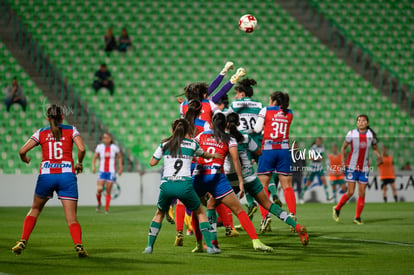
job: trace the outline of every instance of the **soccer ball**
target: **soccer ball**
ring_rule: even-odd
[[[243,31],[244,32],[249,33],[253,32],[257,25],[257,21],[255,17],[253,15],[247,14],[241,17],[239,21],[239,29]]]

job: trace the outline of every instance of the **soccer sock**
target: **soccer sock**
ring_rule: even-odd
[[[248,193],[246,195],[247,204],[248,202],[248,207],[252,207],[251,206],[254,202],[254,198]]]
[[[196,216],[193,211],[192,215],[192,219],[191,220],[192,226],[194,230],[194,234],[197,242],[201,242],[203,237],[199,227],[199,221],[197,216]]]
[[[109,194],[107,194],[105,198],[106,199],[105,210],[106,211],[108,211],[110,204],[111,199],[111,195]]]
[[[183,204],[179,203],[178,202],[176,206],[175,217],[176,227],[176,231],[183,231],[184,220],[185,216],[185,207]]]
[[[69,226],[69,230],[74,244],[82,244],[82,240],[81,237],[82,233],[81,231],[81,227],[79,223],[73,223]]]
[[[259,207],[262,217],[262,220],[268,215],[269,211],[261,206],[260,204]],[[269,197],[269,193],[267,189],[265,187],[264,190],[266,194],[267,197]]]
[[[272,196],[277,196],[277,189],[275,184],[274,183],[270,183],[268,187],[268,192],[265,193],[269,196],[269,191],[271,195],[272,193]]]
[[[186,213],[185,212],[184,223],[189,231],[193,231],[193,229],[191,219],[191,214],[189,215]]]
[[[217,239],[217,220],[216,209],[207,209],[207,217],[211,227],[211,235],[212,241],[216,241]]]
[[[22,235],[21,239],[24,240],[28,241],[29,238],[35,226],[37,219],[36,217],[32,216],[26,216],[24,222]]]
[[[98,200],[98,205],[101,205],[101,194],[96,194],[97,202]]]
[[[387,203],[387,197],[383,197],[384,202]]]
[[[222,221],[223,225],[224,226],[226,227],[231,226],[232,221],[231,223],[232,218],[230,217],[229,216],[229,212],[230,210],[222,203],[216,207],[216,210]],[[231,212],[230,213],[231,215]]]
[[[229,81],[227,82],[226,82],[220,90],[212,96],[212,100],[215,104],[216,103],[233,87],[233,84]]]
[[[296,214],[296,199],[294,191],[292,187],[291,187],[284,189],[284,195],[286,203],[290,213],[293,213],[295,216]]]
[[[148,235],[148,242],[147,247],[153,247],[154,244],[158,234],[161,228],[161,223],[156,222],[152,221],[151,220],[150,227]]]
[[[394,196],[395,203],[396,202],[398,202],[398,196]]]
[[[346,192],[345,194],[343,194],[339,202],[335,208],[336,210],[340,211],[343,206],[349,199],[347,196]]]
[[[359,218],[363,210],[365,202],[365,197],[363,197],[359,196],[357,202],[356,213],[355,218]]]
[[[245,211],[241,211],[237,216],[243,228],[247,233],[252,240],[257,239],[257,235],[254,226]]]
[[[217,75],[215,79],[209,84],[208,91],[208,95],[210,95],[219,85],[223,79],[224,77],[225,76],[220,74],[218,75]]]
[[[212,243],[213,239],[211,233],[211,229],[212,231],[210,224],[207,222],[203,222],[199,224],[199,228],[206,242],[207,247],[213,248]]]
[[[329,195],[328,186],[326,185],[324,185],[325,195],[326,195],[326,199],[329,199]]]
[[[270,208],[270,212],[276,216],[281,220],[287,224],[293,227],[295,227],[297,223],[296,223],[294,219],[289,216],[287,212],[277,205],[273,203]]]

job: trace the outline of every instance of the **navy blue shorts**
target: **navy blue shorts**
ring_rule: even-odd
[[[277,149],[273,150],[263,150],[259,160],[257,173],[258,175],[263,174],[276,173],[288,176],[292,175],[291,168],[291,154],[289,149]]]
[[[220,199],[230,194],[233,190],[230,183],[225,175],[220,173],[221,174],[198,175],[193,176],[193,184],[198,196],[202,197],[208,192],[212,194],[215,199]]]
[[[101,181],[106,181],[115,182],[116,180],[116,173],[108,172],[99,172],[98,180]]]
[[[366,171],[367,172],[354,170],[347,168],[346,169],[345,174],[347,183],[348,182],[359,182],[364,184],[368,183],[368,177],[369,173],[370,172]]]
[[[39,197],[49,198],[53,198],[53,193],[56,192],[59,199],[78,200],[78,193],[77,178],[74,173],[63,173],[59,174],[40,174],[38,177],[36,186],[35,190],[35,194]]]

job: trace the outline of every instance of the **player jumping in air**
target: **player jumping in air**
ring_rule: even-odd
[[[53,197],[53,193],[56,192],[63,206],[66,219],[78,258],[87,257],[88,255],[83,246],[81,236],[81,228],[77,218],[77,211],[78,191],[76,174],[81,173],[83,169],[82,162],[85,155],[85,147],[77,129],[73,126],[60,124],[63,122],[63,113],[61,107],[52,104],[47,110],[47,116],[50,126],[42,128],[35,132],[22,148],[19,152],[21,160],[26,163],[30,163],[31,158],[27,156],[27,153],[36,146],[40,145],[42,149],[42,161],[40,167],[40,174],[37,180],[32,206],[24,221],[23,230],[21,238],[11,250],[18,255],[25,249],[30,236],[35,226],[38,217],[49,199]],[[72,156],[73,142],[78,149],[78,161],[75,166]]]

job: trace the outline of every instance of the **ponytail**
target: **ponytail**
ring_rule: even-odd
[[[214,136],[218,144],[220,142],[229,143],[230,139],[230,135],[229,135],[225,132],[226,124],[226,119],[224,114],[222,113],[218,113],[214,115],[212,121],[214,133]]]
[[[184,119],[175,119],[177,120],[173,121],[172,126],[173,135],[163,141],[163,143],[167,143],[163,146],[163,152],[169,151],[169,152],[172,157],[176,157],[182,154],[181,149],[181,144],[186,135],[187,135],[189,128],[188,122]]]
[[[201,112],[202,106],[201,102],[200,101],[196,99],[193,99],[188,102],[188,109],[184,117],[184,119],[188,122],[189,126],[189,132],[190,136],[194,136],[196,132],[196,129],[194,123],[196,118],[198,118]]]
[[[281,108],[285,115],[287,114],[288,106],[289,108],[289,103],[290,99],[288,94],[280,91],[275,91],[277,92],[274,92],[270,95],[271,101],[276,101],[278,106]]]
[[[244,138],[243,134],[239,131],[237,127],[240,125],[239,119],[239,115],[238,114],[233,112],[227,115],[227,121],[228,127],[230,134],[231,135],[236,139],[238,143],[244,140]]]
[[[63,120],[62,116],[63,116],[62,108],[56,104],[52,104],[47,110],[47,115],[49,122],[51,131],[55,140],[59,141],[62,136],[62,131],[59,125],[62,121]]]
[[[245,78],[238,82],[239,83],[235,86],[235,90],[239,92],[244,92],[247,98],[248,97],[252,97],[254,92],[252,86],[256,85],[258,83],[253,79]]]

